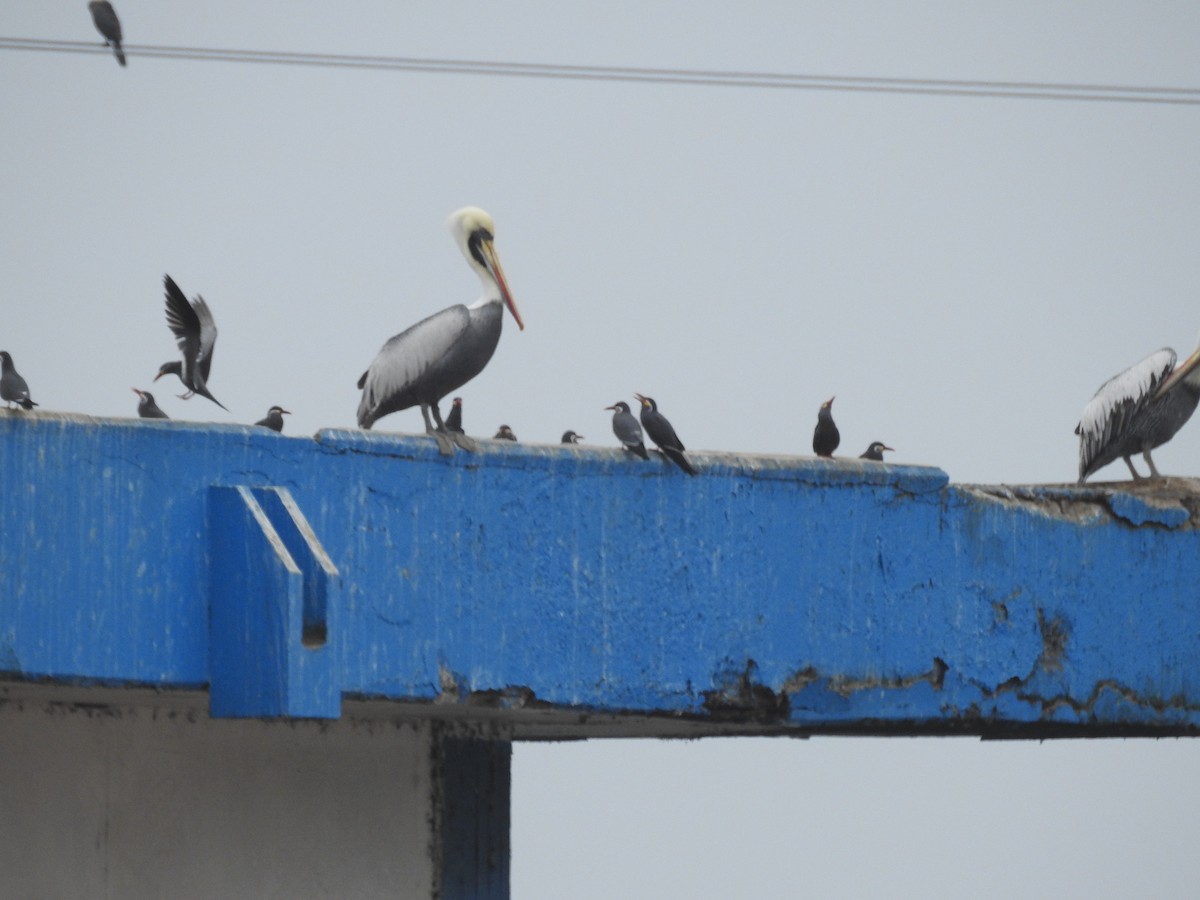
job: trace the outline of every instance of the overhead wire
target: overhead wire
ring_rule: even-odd
[[[793,73],[503,62],[499,61],[253,50],[138,44],[122,44],[127,56],[162,59],[488,76],[774,89],[860,92],[894,94],[1184,105],[1200,105],[1200,89],[1130,85],[821,75]],[[0,37],[0,49],[66,53],[109,53],[107,46],[92,42]]]

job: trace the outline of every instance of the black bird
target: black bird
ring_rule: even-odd
[[[277,405],[271,407],[268,412],[266,417],[256,422],[255,426],[262,426],[278,432],[282,432],[284,421],[282,416],[291,412]]]
[[[561,444],[578,444],[584,437],[571,430],[569,430],[564,432],[561,438]]]
[[[155,399],[151,393],[137,388],[131,388],[139,397],[138,410],[139,417],[146,418],[169,419],[169,417],[161,408],[157,406]]]
[[[14,403],[28,411],[39,404],[31,400],[28,386],[24,378],[18,373],[8,352],[0,350],[0,398],[7,402],[10,406]]]
[[[182,361],[173,361],[162,364],[154,381],[167,374],[176,374],[188,390],[180,399],[187,399],[198,393],[228,411],[209,391],[207,387],[217,335],[217,330],[211,311],[202,297],[198,295],[190,304],[182,291],[169,275],[164,275],[166,319],[182,354]]]
[[[858,458],[880,462],[884,460],[883,453],[885,451],[894,452],[894,448],[886,446],[883,442],[877,441],[871,443],[867,450]]]
[[[1176,354],[1171,348],[1162,348],[1104,383],[1086,406],[1074,432],[1080,436],[1078,484],[1082,484],[1095,471],[1119,458],[1124,460],[1135,480],[1142,478],[1132,463],[1132,454],[1141,452],[1154,478],[1162,477],[1151,458],[1151,451],[1169,441],[1191,417],[1200,401],[1200,345],[1189,358],[1176,368]]]
[[[837,448],[840,442],[840,434],[832,418],[831,407],[836,398],[832,397],[821,405],[818,415],[818,422],[815,428],[813,438],[813,449],[818,457],[832,458],[833,453]]]
[[[453,434],[465,434],[462,424],[462,400],[459,396],[452,399],[452,406],[445,420],[445,427],[447,431]]]
[[[518,440],[515,434],[509,426],[503,423],[499,428],[493,439],[498,440],[516,441]]]
[[[658,411],[656,401],[635,392],[634,396],[641,402],[640,420],[645,432],[664,454],[689,475],[696,475],[697,471],[683,454],[685,448],[668,420]]]
[[[484,210],[469,206],[450,215],[449,228],[470,267],[476,272],[484,288],[481,297],[470,306],[456,305],[435,313],[388,340],[357,383],[363,392],[357,412],[358,426],[368,430],[381,417],[419,404],[427,432],[434,435],[443,454],[454,453],[438,408],[440,400],[478,375],[491,359],[501,335],[504,307],[508,307],[520,330],[524,327],[493,246],[494,222]],[[453,441],[466,450],[474,449],[474,443],[464,435],[456,435]]]
[[[605,409],[614,411],[612,425],[614,433],[622,443],[625,450],[647,460],[649,459],[644,443],[642,427],[631,413],[629,405],[622,400]]]
[[[105,39],[106,46],[111,45],[118,63],[123,67],[127,64],[122,47],[122,31],[120,22],[111,3],[106,0],[92,0],[88,5],[96,28]]]

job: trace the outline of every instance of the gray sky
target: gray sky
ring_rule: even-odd
[[[490,435],[504,421],[524,440],[552,441],[568,427],[612,445],[606,405],[639,391],[655,396],[689,448],[808,454],[818,404],[832,394],[846,454],[882,438],[901,462],[940,465],[956,482],[1072,481],[1076,468],[1075,420],[1103,380],[1164,344],[1189,352],[1197,336],[1198,111],[1192,107],[513,79],[154,60],[130,51],[125,71],[111,57],[0,51],[3,299],[0,340],[46,409],[134,416],[134,395],[176,351],[162,315],[162,273],[209,300],[221,332],[209,387],[234,415],[159,382],[154,394],[174,418],[253,422],[274,402],[293,410],[289,434],[354,424],[357,379],[387,337],[448,304],[476,299],[479,287],[443,228],[447,213],[469,203],[492,212],[497,246],[528,330],[507,328],[489,369],[463,389],[467,432]],[[1183,894],[1195,867],[1180,840],[1200,826],[1199,753],[1191,741],[994,745],[957,741],[737,741],[698,744],[598,743],[517,748],[514,885],[517,897],[663,895],[928,893]],[[172,3],[118,0],[127,43],[534,62],[876,76],[1200,87],[1200,7],[1193,3],[603,3]],[[4,0],[0,36],[99,41],[83,1]],[[1162,471],[1194,475],[1200,429],[1195,423],[1155,455]],[[387,417],[378,429],[418,431],[419,412]]]

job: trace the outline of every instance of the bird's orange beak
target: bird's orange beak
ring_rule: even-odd
[[[524,330],[523,320],[508,287],[498,256],[491,241],[486,239],[482,244],[482,248],[489,270],[495,279],[499,287],[502,299],[517,323],[520,330]]]

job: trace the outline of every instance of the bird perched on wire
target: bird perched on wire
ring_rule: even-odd
[[[1080,439],[1078,477],[1079,484],[1097,470],[1119,458],[1123,459],[1135,480],[1142,478],[1130,459],[1134,453],[1142,453],[1153,478],[1162,477],[1152,460],[1151,451],[1169,441],[1191,417],[1200,401],[1200,345],[1191,356],[1176,368],[1176,352],[1170,348],[1162,348],[1104,383],[1085,407],[1075,430]]]
[[[561,438],[561,444],[577,444],[585,437],[578,434],[572,430],[569,430],[564,432]]]
[[[518,440],[515,434],[509,426],[503,423],[499,428],[493,439],[498,440],[516,441]]]
[[[5,351],[0,351],[0,398],[7,402],[10,408],[14,403],[26,410],[30,410],[39,404],[32,401],[27,383],[23,377],[16,370],[12,359],[9,353]]]
[[[199,394],[228,411],[209,391],[207,385],[210,373],[217,334],[214,318],[206,302],[199,294],[190,303],[179,287],[169,275],[164,275],[166,321],[174,335],[183,359],[163,363],[154,381],[167,374],[175,374],[188,390],[179,398],[188,399],[194,394]]]
[[[656,402],[651,398],[635,393],[634,396],[641,402],[640,420],[645,432],[664,454],[689,475],[696,475],[697,471],[684,455],[685,448],[669,421],[658,410]]]
[[[840,435],[832,416],[831,408],[835,398],[832,397],[821,405],[818,415],[818,421],[814,430],[813,441],[813,450],[818,457],[832,458],[833,453],[837,448],[840,442]]]
[[[644,445],[643,431],[641,426],[631,412],[629,405],[623,401],[619,401],[613,405],[605,408],[613,411],[612,426],[614,433],[621,442],[625,450],[645,460],[650,459]]]
[[[283,416],[291,412],[277,405],[270,407],[266,417],[256,422],[255,425],[265,427],[277,432],[282,432],[284,423]]]
[[[894,452],[894,448],[892,448],[879,441],[875,441],[870,444],[866,451],[861,454],[859,458],[872,461],[880,462],[884,460],[883,451]]]
[[[154,397],[150,392],[141,390],[137,388],[132,388],[133,392],[138,395],[139,401],[137,409],[139,417],[144,418],[169,419],[169,416],[157,405]]]
[[[452,406],[445,420],[445,425],[446,431],[452,434],[465,434],[462,424],[462,400],[459,396],[452,399]]]
[[[96,28],[105,39],[106,46],[111,46],[118,62],[123,68],[126,64],[125,55],[122,48],[122,31],[119,19],[111,3],[106,0],[93,0],[87,4]]]
[[[357,413],[358,426],[367,430],[382,416],[419,404],[427,432],[437,439],[440,453],[452,455],[451,439],[466,451],[474,450],[474,443],[464,435],[449,435],[438,410],[440,400],[478,375],[491,359],[501,335],[504,307],[508,308],[520,329],[524,328],[493,245],[495,226],[489,213],[475,207],[466,207],[451,214],[448,224],[457,245],[482,284],[483,293],[472,306],[456,305],[429,316],[387,341],[357,383],[363,391]]]

